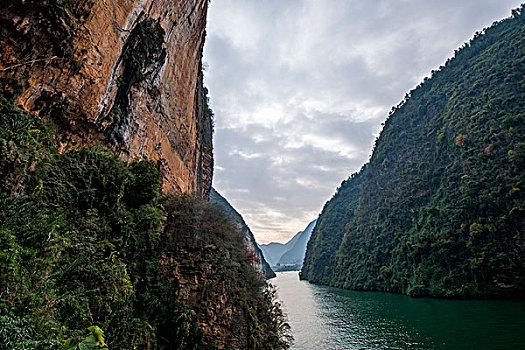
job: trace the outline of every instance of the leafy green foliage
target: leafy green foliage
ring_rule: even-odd
[[[163,278],[158,273],[158,254],[161,242],[159,229],[162,217],[162,206],[155,200],[161,177],[152,162],[140,161],[127,165],[100,148],[86,148],[59,154],[55,148],[52,131],[28,114],[16,110],[3,99],[1,105],[0,164],[1,207],[0,218],[0,263],[2,300],[0,304],[0,314],[28,325],[26,336],[34,342],[46,342],[49,334],[57,343],[91,324],[97,324],[106,330],[111,347],[118,348],[138,346],[143,340],[136,336],[135,325],[149,323],[141,314],[142,309],[149,306],[143,299],[150,297],[149,303],[158,303],[158,294],[154,299],[149,291],[157,288],[157,292],[175,296],[175,290],[166,287],[158,291]],[[179,315],[190,312],[178,306]]]
[[[235,294],[235,302],[243,307],[242,312],[254,317],[237,334],[245,339],[255,337],[259,342],[249,348],[280,349],[286,345],[281,338],[284,323],[270,296],[263,293],[264,284],[245,260],[241,235],[226,216],[209,209],[210,204],[185,197],[159,197],[160,175],[153,162],[144,160],[125,163],[101,147],[74,149],[61,153],[56,150],[53,130],[29,114],[18,110],[4,98],[0,99],[0,349],[39,349],[60,348],[66,338],[71,348],[104,348],[103,342],[110,349],[210,349],[219,347],[212,335],[203,344],[203,331],[198,325],[204,314],[218,304],[220,295],[202,294],[194,312],[181,299],[179,277],[167,264],[183,260],[164,260],[182,249],[196,251],[209,264],[221,266],[224,256],[229,256],[228,265],[209,275],[210,281],[217,272]],[[202,238],[173,245],[174,226],[178,236],[196,235]],[[237,320],[230,319],[226,327],[236,327]],[[162,225],[167,215],[166,235],[162,234]],[[205,266],[203,261],[197,260],[191,266]],[[215,237],[216,227],[221,227],[220,236]],[[85,329],[90,326],[91,334],[86,336]],[[185,266],[181,272],[192,270]]]
[[[91,326],[87,328],[89,334],[85,336],[81,336],[67,339],[63,346],[65,350],[109,350],[104,340],[104,333],[99,327],[95,326]]]
[[[221,331],[227,342],[219,341],[224,348],[255,349],[279,349],[286,348],[290,340],[288,333],[289,327],[279,305],[274,301],[275,291],[265,283],[260,274],[253,268],[251,255],[245,250],[243,234],[237,225],[220,205],[185,196],[170,199],[165,203],[168,214],[166,229],[166,247],[162,254],[163,268],[167,273],[178,268],[181,274],[180,279],[187,281],[198,281],[190,287],[195,293],[207,297],[192,306],[200,322],[206,323],[212,320],[229,326]],[[205,334],[205,339],[210,341],[209,334]]]
[[[2,98],[0,110],[2,130],[0,136],[0,204],[0,248],[0,291],[3,296],[0,303],[0,315],[24,323],[27,327],[25,336],[36,344],[51,340],[58,343],[92,324],[100,325],[107,333],[110,347],[123,348],[139,346],[145,340],[138,336],[140,325],[150,324],[150,334],[154,334],[156,325],[141,313],[150,303],[157,304],[163,294],[175,306],[177,315],[190,312],[177,304],[174,288],[164,286],[159,270],[158,256],[162,242],[159,230],[162,218],[162,205],[155,200],[161,177],[151,161],[140,161],[127,165],[100,148],[84,148],[59,154],[55,148],[52,131],[30,115],[19,111]],[[155,339],[146,340],[154,345]]]
[[[333,232],[317,230],[312,237],[302,277],[344,288],[388,291],[418,296],[463,297],[486,297],[523,296],[525,284],[525,196],[523,189],[525,182],[524,164],[525,106],[525,60],[523,40],[525,36],[525,6],[513,11],[513,17],[496,23],[455,52],[455,57],[407,95],[404,101],[393,109],[376,144],[370,162],[361,170],[362,182],[355,207],[356,194],[348,189],[358,186],[357,177],[343,184],[340,193],[347,187],[348,193],[344,202],[348,207],[342,230],[332,207],[327,204],[319,220],[329,220],[334,226]],[[335,242],[344,237],[327,259],[321,259],[323,251],[319,242],[329,236]],[[349,214],[356,207],[355,216]]]

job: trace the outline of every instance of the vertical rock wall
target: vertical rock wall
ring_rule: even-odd
[[[201,60],[204,41],[208,0],[202,0],[14,0],[0,6],[0,76],[3,93],[11,95],[20,106],[54,123],[60,136],[57,141],[63,148],[72,147],[76,144],[106,143],[126,161],[141,156],[156,161],[164,176],[163,187],[166,191],[197,193],[207,196],[210,190],[213,162],[211,147],[211,137],[203,107]]]

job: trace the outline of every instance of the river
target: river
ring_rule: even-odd
[[[292,349],[298,350],[387,349],[410,349],[425,350],[430,349],[471,350],[525,349],[525,302],[505,301],[469,301],[422,298],[412,298],[400,295],[376,292],[360,292],[315,285],[299,280],[297,271],[279,273],[271,282],[278,290],[278,294],[288,318],[295,341]]]

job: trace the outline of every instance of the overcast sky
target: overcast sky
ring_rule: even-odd
[[[210,4],[204,57],[205,79],[215,117],[214,153],[215,159],[214,187],[242,214],[260,244],[275,241],[285,242],[319,215],[325,202],[331,198],[339,184],[368,160],[373,143],[389,110],[403,99],[404,95],[449,58],[455,49],[492,22],[509,16],[511,9],[519,6],[521,1],[506,0],[212,0]]]

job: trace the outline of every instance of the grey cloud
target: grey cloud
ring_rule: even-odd
[[[251,125],[242,130],[229,128],[217,130],[216,145],[224,145],[216,149],[216,162],[229,165],[217,174],[214,185],[224,193],[228,193],[237,206],[250,209],[242,212],[250,214],[246,219],[255,231],[256,227],[262,239],[266,238],[261,234],[269,236],[273,233],[277,236],[288,236],[292,233],[287,225],[290,220],[303,217],[306,211],[311,216],[303,220],[313,219],[341,181],[362,165],[367,158],[366,150],[354,159],[349,159],[331,151],[308,144],[295,148],[285,148],[287,137],[270,128],[257,125]],[[311,132],[316,128],[319,135],[347,140],[358,148],[370,149],[374,123],[357,123],[346,120],[344,116],[330,116],[316,113],[315,118],[310,124],[302,124],[288,123],[277,126],[279,130],[295,129],[298,133]],[[279,219],[265,213],[270,209],[284,214]],[[260,135],[265,141],[258,142],[251,135]],[[286,158],[282,165],[274,161],[280,157]],[[250,190],[242,192],[235,192],[238,188]]]
[[[510,9],[520,5],[521,0],[378,0],[374,1],[358,0],[217,0],[211,2],[205,54],[205,60],[209,65],[205,77],[216,118],[215,152],[217,168],[213,184],[243,215],[259,241],[286,240],[315,217],[343,179],[360,168],[367,160],[380,125],[392,106],[398,104],[407,92],[416,86],[422,78],[441,65],[464,41],[468,41],[475,32],[510,14]]]

